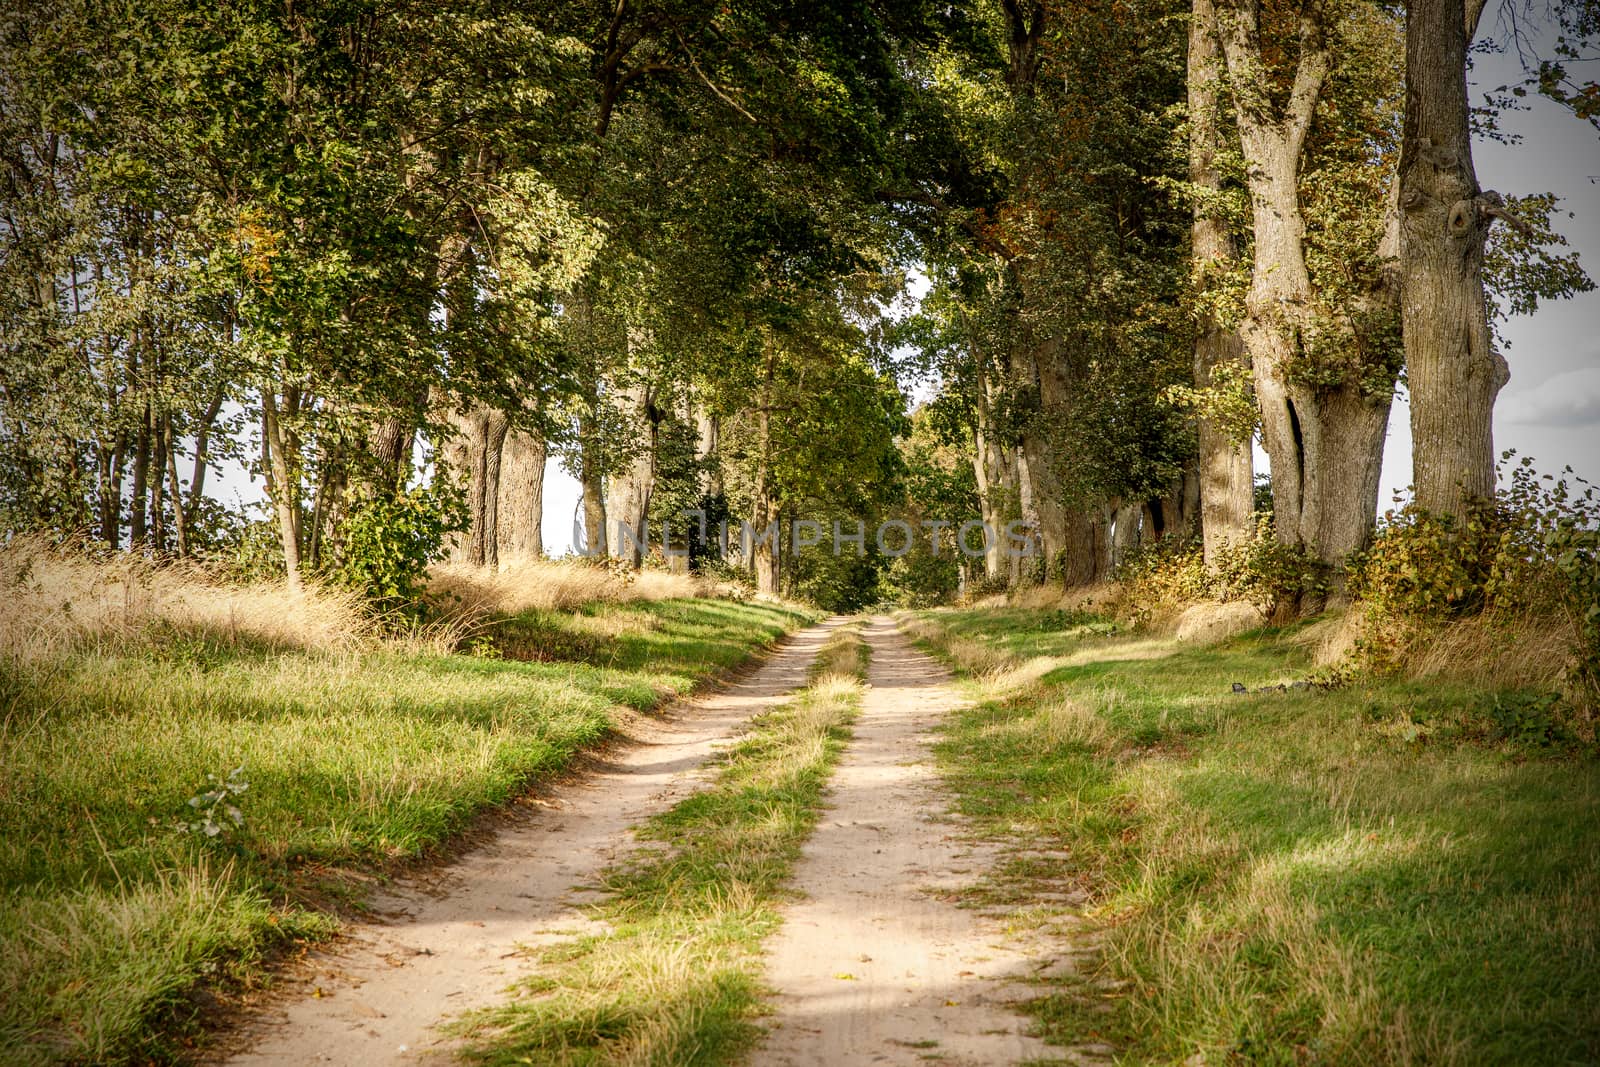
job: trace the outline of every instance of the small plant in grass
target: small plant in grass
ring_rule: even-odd
[[[224,779],[213,773],[206,774],[211,787],[188,799],[187,805],[198,818],[182,821],[184,831],[202,835],[208,839],[219,839],[226,833],[242,829],[245,821],[243,813],[234,801],[249,789],[249,784],[242,776],[245,768],[241,765],[233,768]]]

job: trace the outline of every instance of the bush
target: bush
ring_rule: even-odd
[[[1364,632],[1355,653],[1359,666],[1381,672],[1402,669],[1450,623],[1480,616],[1539,621],[1575,634],[1565,672],[1569,697],[1591,709],[1600,697],[1600,503],[1583,479],[1537,475],[1528,457],[1509,465],[1514,453],[1507,452],[1500,472],[1504,486],[1493,500],[1459,517],[1433,515],[1413,504],[1385,515],[1371,547],[1350,561],[1348,589],[1361,605]]]
[[[443,557],[446,536],[466,526],[466,513],[460,497],[445,486],[429,486],[385,497],[374,497],[357,504],[342,524],[343,542],[341,558],[331,574],[337,583],[362,591],[374,605],[404,613],[418,610],[428,565]]]
[[[1166,539],[1138,548],[1117,570],[1117,579],[1124,583],[1136,622],[1147,622],[1164,607],[1173,607],[1204,600],[1251,602],[1268,611],[1280,608],[1297,609],[1304,601],[1325,596],[1329,589],[1327,568],[1298,547],[1283,545],[1276,538],[1269,516],[1259,516],[1252,537],[1238,544],[1224,545],[1210,568],[1206,567],[1200,542]]]

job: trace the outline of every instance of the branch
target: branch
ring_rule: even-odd
[[[1485,9],[1487,0],[1465,0],[1464,7],[1464,28],[1466,45],[1470,47],[1474,40],[1483,10]]]
[[[700,66],[692,51],[683,40],[680,34],[674,33],[679,45],[694,71],[712,92],[727,105],[753,124],[760,125],[759,120],[726,93],[707,76]]]
[[[1534,234],[1533,227],[1505,207],[1504,199],[1498,192],[1487,190],[1468,200],[1462,200],[1453,205],[1448,218],[1447,229],[1451,237],[1465,237],[1483,219],[1482,226],[1486,231],[1496,218],[1502,220],[1524,238],[1531,238]]]
[[[1285,112],[1284,123],[1292,155],[1298,157],[1323,87],[1331,68],[1326,37],[1325,11],[1320,0],[1308,0],[1302,8],[1300,19],[1300,52],[1293,86]]]

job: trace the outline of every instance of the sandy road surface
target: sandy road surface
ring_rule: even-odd
[[[878,618],[864,632],[872,651],[870,683],[850,744],[831,783],[830,807],[805,849],[793,883],[807,898],[786,911],[785,923],[770,949],[768,980],[779,992],[769,1040],[752,1061],[759,1067],[872,1064],[1005,1064],[1072,1054],[1026,1036],[1027,1021],[1007,1005],[1028,992],[1010,979],[1036,972],[1039,965],[1017,941],[1005,939],[995,920],[949,901],[950,891],[977,883],[996,857],[984,846],[964,839],[948,815],[949,797],[941,791],[927,746],[931,729],[960,702],[941,666],[913,646],[887,619]]]
[[[517,821],[427,884],[406,885],[373,902],[383,921],[366,924],[312,960],[312,974],[268,1012],[247,1024],[239,1042],[249,1048],[226,1062],[241,1065],[332,1063],[350,1065],[444,1061],[450,1044],[435,1029],[439,1022],[495,1001],[528,964],[516,951],[518,944],[539,944],[580,921],[575,890],[634,846],[630,828],[653,813],[665,809],[698,787],[694,773],[719,743],[736,736],[745,722],[805,683],[806,671],[833,624],[822,624],[794,636],[752,674],[718,692],[680,705],[666,722],[645,719],[628,732],[640,742],[621,749],[597,771],[555,791],[545,812]]]

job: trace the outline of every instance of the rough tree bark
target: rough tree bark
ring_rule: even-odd
[[[654,402],[654,392],[649,386],[640,384],[618,390],[621,401],[628,414],[637,450],[624,468],[610,479],[606,508],[610,551],[615,557],[626,560],[637,568],[643,564],[643,547],[648,539],[647,523],[650,503],[655,481],[658,437],[661,414]]]
[[[501,558],[537,559],[543,555],[542,530],[543,487],[547,453],[546,442],[540,434],[520,430],[509,432],[504,443],[500,470],[497,542]]]
[[[995,424],[995,405],[1002,387],[980,352],[973,350],[979,369],[973,460],[982,520],[996,535],[984,554],[985,574],[991,581],[1005,573],[1008,563],[1004,545],[1004,527],[1014,510],[1020,494],[1015,448],[1007,445]]]
[[[1402,311],[1413,441],[1413,479],[1417,503],[1435,512],[1458,515],[1474,500],[1487,499],[1494,493],[1493,404],[1510,373],[1504,360],[1492,347],[1482,275],[1486,237],[1495,217],[1505,217],[1498,194],[1480,190],[1473,167],[1466,76],[1467,53],[1483,6],[1482,0],[1414,0],[1406,5],[1406,105],[1400,168]]]
[[[1191,261],[1197,290],[1204,292],[1211,276],[1232,266],[1238,254],[1226,226],[1204,194],[1220,194],[1222,182],[1215,156],[1222,142],[1219,120],[1220,83],[1225,61],[1215,31],[1215,18],[1210,0],[1194,0],[1189,37],[1187,83],[1190,130],[1189,153],[1189,181],[1197,188],[1191,228]],[[1244,542],[1253,531],[1253,466],[1250,442],[1238,440],[1204,415],[1197,419],[1201,527],[1204,561],[1211,565],[1223,545]],[[1226,362],[1246,363],[1244,343],[1236,331],[1224,329],[1208,314],[1201,323],[1195,345],[1195,384],[1202,389],[1210,384],[1213,369]]]
[[[1318,559],[1335,565],[1367,542],[1375,523],[1382,449],[1393,387],[1370,392],[1352,375],[1339,383],[1309,385],[1291,370],[1316,328],[1310,312],[1314,295],[1305,256],[1305,232],[1297,180],[1306,135],[1331,66],[1324,9],[1314,0],[1301,8],[1298,60],[1289,97],[1281,113],[1274,106],[1262,50],[1259,4],[1253,0],[1227,0],[1216,5],[1217,25],[1230,77],[1251,202],[1254,251],[1251,282],[1240,332],[1251,359],[1262,424],[1263,445],[1270,459],[1276,536],[1285,544],[1302,546]]]
[[[591,557],[601,557],[607,555],[606,522],[603,469],[600,457],[600,444],[595,438],[597,428],[592,418],[584,417],[579,420],[581,505],[584,518],[584,553]]]
[[[445,448],[446,460],[465,495],[469,519],[468,530],[455,539],[451,558],[473,566],[498,566],[498,509],[500,476],[503,450],[509,424],[506,413],[477,402],[464,413],[452,412],[447,416],[454,431]]]

